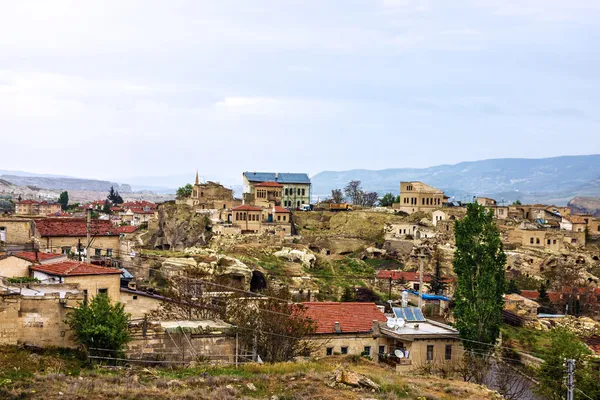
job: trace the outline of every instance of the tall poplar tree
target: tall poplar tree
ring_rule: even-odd
[[[504,252],[499,230],[493,219],[493,213],[487,211],[483,206],[474,203],[467,206],[467,213],[465,217],[455,223],[455,232],[456,250],[453,262],[454,271],[457,275],[458,285],[455,294],[456,305],[454,312],[456,327],[460,332],[461,337],[467,340],[463,343],[467,350],[475,350],[478,354],[489,352],[492,347],[483,344],[493,344],[498,338],[502,321],[503,297],[506,285],[505,270],[506,256]]]

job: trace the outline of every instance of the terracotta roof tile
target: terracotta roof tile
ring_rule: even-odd
[[[45,273],[49,275],[60,276],[70,276],[93,275],[122,274],[119,269],[103,267],[85,263],[76,261],[65,261],[63,262],[41,265],[34,265],[29,267],[31,270]]]
[[[116,228],[116,232],[123,234],[132,233],[138,230],[139,228],[136,226],[124,225],[126,226],[121,226]]]
[[[37,260],[36,257],[36,253],[34,252],[19,252],[14,254],[17,257],[24,259],[33,263],[37,261],[44,261],[55,258],[60,258],[65,256],[62,254],[50,253],[46,253],[38,252],[37,255]]]
[[[318,325],[315,333],[319,334],[336,333],[335,328],[335,323],[340,322],[341,333],[369,333],[372,329],[372,321],[385,322],[387,319],[374,303],[356,303],[350,302],[346,303],[330,302],[308,302],[302,304],[306,307],[305,314]]]
[[[47,218],[45,219],[36,219],[35,222],[37,229],[41,237],[72,236],[87,236],[87,225],[85,219],[75,218]],[[118,234],[110,221],[96,220],[92,220],[92,226],[91,233],[95,236],[113,236]]]
[[[275,206],[274,209],[275,212],[278,213],[290,213],[288,212],[290,211],[285,208],[279,206]]]
[[[241,205],[232,208],[232,211],[262,211],[262,209],[263,208],[254,206],[246,205]]]

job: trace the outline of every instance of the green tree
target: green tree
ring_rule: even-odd
[[[541,365],[537,372],[537,378],[540,383],[537,387],[537,392],[546,399],[551,400],[559,400],[564,398],[566,390],[565,386],[566,372],[565,360],[572,359],[575,361],[575,380],[578,389],[590,396],[586,397],[576,390],[574,398],[577,400],[582,400],[588,398],[592,398],[596,399],[600,398],[600,386],[598,382],[600,378],[600,373],[593,368],[593,363],[589,362],[591,358],[591,352],[587,346],[574,334],[565,328],[559,327],[553,329],[550,333],[551,339],[551,343],[544,359],[545,362]]]
[[[345,287],[341,297],[340,300],[342,302],[354,302],[355,300],[355,291],[354,287],[346,286],[348,287]]]
[[[520,294],[521,292],[519,289],[517,284],[516,281],[511,279],[512,280],[509,280],[506,290],[506,293],[509,294]]]
[[[104,203],[103,209],[103,213],[107,214],[111,214],[111,204],[109,200],[107,198]]]
[[[61,205],[61,209],[64,211],[67,210],[69,201],[69,196],[67,191],[62,191],[64,192],[61,192],[58,199],[58,203]]]
[[[106,350],[113,351],[109,357],[115,357],[121,352],[123,348],[131,339],[128,329],[129,314],[124,312],[124,306],[120,303],[111,304],[110,300],[106,294],[98,294],[89,302],[85,302],[81,304],[72,312],[68,314],[66,321],[74,332],[77,341],[87,349],[106,349],[99,354],[107,354]]]
[[[433,294],[442,295],[447,287],[447,283],[443,277],[441,269],[442,256],[441,252],[436,245],[434,252],[433,259],[435,264],[434,269],[434,274],[429,284],[430,290]]]
[[[111,186],[107,198],[112,204],[116,205],[121,204],[124,202],[118,191],[115,190],[113,186]]]
[[[515,206],[518,205],[522,205],[521,201],[518,199],[516,200],[511,204]]]
[[[467,213],[464,218],[455,222],[455,236],[456,248],[453,264],[457,278],[458,284],[455,294],[456,305],[454,311],[456,322],[456,327],[460,332],[461,337],[465,339],[464,345],[467,350],[475,350],[479,353],[489,352],[491,347],[485,344],[493,344],[498,338],[502,321],[503,297],[506,284],[504,267],[506,262],[506,256],[504,252],[499,230],[493,219],[493,214],[477,203],[467,204]]]
[[[182,199],[190,197],[192,195],[193,187],[191,184],[186,184],[186,185],[177,189],[176,195],[177,199]]]
[[[381,199],[379,202],[380,206],[385,207],[391,207],[396,201],[397,197],[395,196],[391,193],[386,193]]]

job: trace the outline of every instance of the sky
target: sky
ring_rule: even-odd
[[[179,0],[27,1],[0,0],[0,169],[125,181],[148,177],[199,173],[203,178],[240,185],[242,170],[317,173],[324,170],[373,169],[429,166],[500,157],[538,157],[600,153],[600,23],[600,1],[594,0],[252,0]]]

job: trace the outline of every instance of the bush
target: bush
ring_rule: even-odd
[[[124,307],[121,303],[111,304],[110,300],[107,295],[99,294],[94,297],[90,302],[85,302],[69,314],[66,321],[74,332],[77,341],[87,349],[103,349],[101,353],[108,357],[116,357],[120,356],[123,348],[131,339],[128,329],[128,323],[129,315],[124,312]]]

